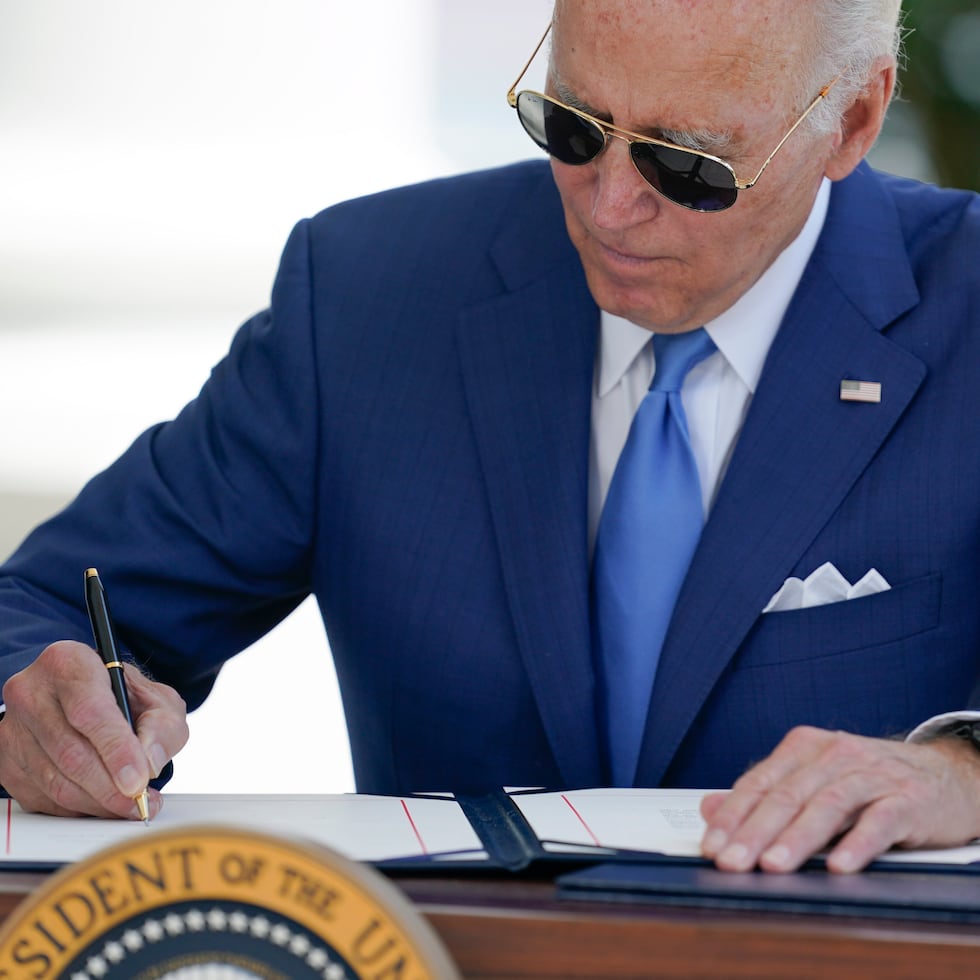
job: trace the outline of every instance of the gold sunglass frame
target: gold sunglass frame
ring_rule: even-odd
[[[748,190],[755,185],[784,144],[834,86],[841,76],[837,76],[824,86],[777,144],[765,160],[753,179],[745,182],[740,181],[734,168],[723,159],[704,152],[647,136],[616,126],[569,105],[551,96],[530,89],[518,93],[517,89],[554,26],[550,23],[517,78],[507,91],[507,103],[517,111],[519,95],[525,91],[529,94],[545,100],[595,125],[604,137],[604,147],[588,163],[598,158],[607,146],[610,137],[621,139],[628,144],[637,143],[654,145],[690,154],[719,164],[731,174],[736,191]],[[630,153],[630,158],[640,175],[648,183]],[[652,188],[665,197],[659,189],[650,184]],[[686,206],[667,197],[680,206]]]

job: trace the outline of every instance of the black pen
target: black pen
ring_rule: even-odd
[[[134,732],[135,728],[129,704],[122,663],[119,657],[104,587],[95,568],[88,568],[85,572],[85,595],[87,608],[97,650],[108,671],[113,692],[120,710]],[[145,824],[149,824],[148,794],[145,788],[135,799],[140,816]]]

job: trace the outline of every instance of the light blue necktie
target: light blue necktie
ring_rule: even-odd
[[[613,786],[628,786],[633,784],[655,674],[663,642],[678,594],[700,536],[704,520],[700,480],[690,444],[680,390],[688,371],[716,348],[703,328],[678,335],[653,334],[656,370],[651,386],[636,414],[613,477],[600,520],[593,563],[593,638],[600,689],[600,706],[606,726],[608,756]]]

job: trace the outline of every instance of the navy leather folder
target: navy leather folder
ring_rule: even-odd
[[[693,864],[605,863],[558,877],[559,897],[592,901],[637,902],[694,907],[798,913],[980,923],[980,874],[968,873],[911,872],[906,870],[868,871],[852,875],[840,875],[814,868],[790,874],[769,874],[761,872],[733,873]]]

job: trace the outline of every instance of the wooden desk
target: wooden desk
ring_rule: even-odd
[[[812,978],[877,978],[918,980],[975,975],[980,967],[980,927],[832,918],[667,909],[650,906],[557,902],[550,882],[506,877],[469,879],[408,877],[395,880],[438,931],[465,978],[549,978],[567,980],[626,978],[791,978],[797,980]],[[0,872],[0,921],[11,913],[20,901],[44,880],[44,875]]]
[[[943,978],[980,970],[980,928],[862,920],[697,911],[638,905],[610,905],[555,900],[550,882],[508,879],[472,880],[415,878],[398,882],[441,935],[464,976],[471,978],[652,978],[832,978]]]

